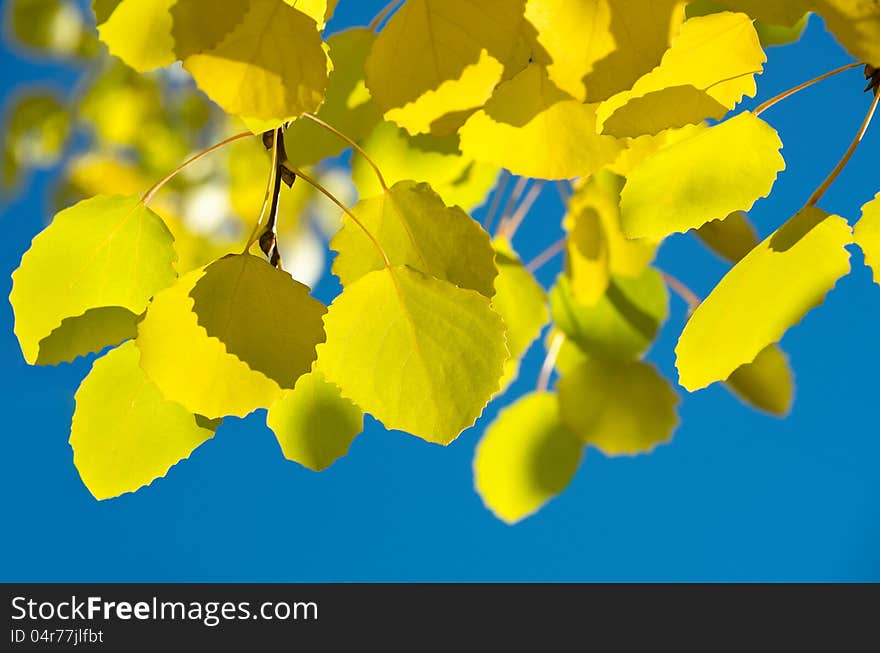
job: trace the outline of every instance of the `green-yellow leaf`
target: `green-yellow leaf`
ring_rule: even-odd
[[[837,216],[829,216],[816,207],[807,207],[758,246],[730,271],[694,313],[686,326],[676,349],[681,384],[691,392],[726,379],[739,367],[754,360],[767,346],[779,341],[787,329],[800,321],[807,312],[819,305],[838,280],[850,271],[849,254],[845,247],[852,243],[852,232],[845,220]]]
[[[139,72],[143,72],[168,65],[175,61],[174,42],[172,35],[172,18],[170,9],[176,0],[121,0],[104,21],[98,23],[98,31],[100,38],[107,46],[111,53]]]
[[[324,379],[320,372],[314,371],[299,377],[294,390],[285,390],[281,397],[268,411],[267,424],[275,433],[285,457],[314,471],[323,471],[346,454],[353,440],[363,429],[363,413],[348,400],[342,397],[338,388]]]
[[[250,0],[224,0],[222,10],[218,11],[216,0],[174,0],[170,9],[175,58],[183,60],[190,56],[217,46],[233,29],[243,21],[250,8]]]
[[[497,272],[490,237],[474,220],[458,207],[447,207],[429,185],[410,181],[401,181],[379,196],[363,200],[351,211],[375,237],[394,266],[408,266],[427,275],[450,282],[462,288],[475,290],[490,298],[494,293],[493,285]],[[385,265],[380,252],[361,228],[345,215],[343,227],[331,241],[331,248],[338,252],[332,269],[344,286],[349,286],[369,272],[383,269]]]
[[[305,112],[314,112],[324,99],[330,65],[314,20],[278,0],[252,0],[250,10],[241,22],[216,46],[186,58],[183,65],[193,76],[198,86],[227,112],[260,122],[279,124],[294,118]]]
[[[147,379],[138,364],[139,350],[131,341],[97,360],[75,394],[76,405],[71,428],[70,443],[74,452],[74,463],[86,487],[99,500],[134,491],[165,475],[171,467],[188,456],[203,443],[213,437],[216,426],[191,414],[179,405],[163,398],[158,388]]]
[[[661,275],[649,267],[639,278],[614,277],[602,299],[594,305],[585,305],[575,300],[570,284],[565,276],[560,276],[550,294],[551,314],[557,327],[567,338],[585,353],[592,356],[611,357],[626,359],[638,357],[648,349],[668,314],[668,294]]]
[[[862,215],[855,227],[854,236],[856,242],[862,250],[865,256],[865,262],[872,268],[875,283],[880,284],[880,192],[874,199],[862,207]]]
[[[10,298],[15,314],[15,330],[25,358],[31,365],[64,361],[117,344],[132,333],[137,317],[146,309],[149,298],[175,280],[173,238],[161,219],[136,197],[100,196],[79,203],[58,213],[48,227],[35,237],[19,268],[12,274],[13,286]],[[88,334],[75,326],[76,319],[88,313]],[[43,344],[51,335],[50,353],[42,353]]]
[[[205,274],[205,269],[197,269],[181,277],[178,283],[156,295],[138,329],[137,345],[141,353],[141,366],[149,377],[159,388],[164,397],[180,404],[192,412],[214,418],[230,415],[242,417],[257,409],[270,407],[281,395],[282,389],[276,381],[253,369],[235,355],[228,353],[224,344],[217,337],[209,337],[193,309],[194,302],[190,294],[197,282]],[[246,321],[251,317],[246,314],[237,319]],[[291,388],[295,379],[290,379]]]
[[[774,129],[751,113],[745,112],[725,122],[705,130],[700,130],[692,137],[660,150],[645,159],[631,171],[621,195],[621,217],[625,233],[631,237],[646,237],[660,239],[670,234],[697,228],[710,221],[724,218],[734,211],[748,211],[758,199],[768,196],[779,173],[786,167],[780,152],[782,143]]]
[[[318,347],[319,368],[328,380],[340,387],[343,395],[391,429],[406,431],[431,442],[448,444],[475,422],[490,399],[498,390],[508,352],[505,340],[505,327],[500,317],[492,311],[487,297],[404,267],[398,267],[369,273],[347,288],[335,299],[325,318],[327,342]]]
[[[369,135],[381,118],[381,113],[373,102],[364,84],[364,62],[375,37],[374,33],[365,28],[353,28],[334,35],[328,39],[329,54],[333,67],[326,93],[326,99],[316,115],[355,141],[360,141]],[[347,147],[347,143],[331,132],[308,119],[299,119],[286,130],[286,141],[292,145],[287,150],[289,164],[296,168],[312,165],[326,157],[338,155]]]
[[[656,135],[665,130],[697,124],[706,119],[721,120],[728,112],[728,108],[706,92],[690,85],[680,85],[653,91],[633,98],[607,116],[599,115],[599,128],[603,133],[620,138],[647,135]]]
[[[695,232],[699,239],[705,243],[711,250],[723,258],[734,263],[738,262],[757,246],[759,242],[756,230],[750,222],[747,214],[742,211],[735,211],[722,220],[717,220],[706,223]]]
[[[312,18],[318,25],[319,29],[323,29],[327,20],[331,18],[336,6],[338,0],[284,0],[284,2]]]
[[[464,114],[483,105],[502,76],[505,63],[514,55],[523,18],[524,0],[489,0],[477,3],[466,0],[409,0],[392,16],[379,35],[366,62],[366,82],[376,102],[386,114],[412,133],[426,132],[436,123],[445,127],[442,131],[449,134],[462,120],[453,121],[451,131],[448,118]]]
[[[623,147],[616,138],[596,134],[596,105],[584,105],[554,85],[541,65],[533,64],[512,79],[498,86],[485,108],[473,114],[460,130],[462,152],[476,159],[507,168],[514,174],[545,179],[564,179],[590,175],[615,159]]]
[[[587,444],[593,445],[608,456],[647,454],[656,446],[669,441],[678,423],[676,408],[680,400],[668,381],[662,377],[652,365],[643,362],[596,358],[591,358],[563,375],[558,384],[560,411],[562,422]]]
[[[583,454],[584,444],[560,422],[557,397],[548,393],[526,395],[499,414],[498,419],[488,427],[476,450],[473,464],[475,487],[487,507],[500,519],[509,524],[515,523],[538,511],[541,507],[564,490],[574,477]]]
[[[880,4],[875,0],[807,0],[811,8],[822,16],[828,28],[842,45],[855,57],[880,68]]]
[[[498,178],[498,167],[478,162],[460,153],[457,135],[440,137],[431,135],[410,136],[390,122],[381,122],[362,145],[379,167],[388,185],[410,179],[428,183],[443,199],[448,206],[457,205],[468,211],[482,205]],[[382,193],[382,188],[374,171],[363,157],[356,156],[352,163],[352,177],[362,197],[371,197]]]
[[[770,1],[766,0],[746,0],[742,3],[735,0],[692,0],[687,7],[687,17],[701,16],[728,10],[729,9],[746,13],[754,17],[764,15],[778,22],[774,23],[759,19],[754,24],[761,43],[764,47],[789,44],[799,39],[807,25],[807,3],[803,0]]]
[[[743,401],[752,406],[773,415],[784,416],[790,412],[794,396],[794,380],[786,356],[778,346],[771,345],[760,352],[753,362],[743,365],[731,374],[726,383],[727,388]]]
[[[503,390],[517,377],[521,358],[539,335],[549,319],[546,294],[530,272],[525,268],[508,242],[496,239],[495,244],[498,275],[495,281],[495,294],[492,300],[492,309],[500,315],[507,329],[507,340],[510,356],[505,365],[505,375],[501,384]]]
[[[525,17],[537,30],[537,40],[552,60],[547,69],[551,79],[562,89],[581,101],[598,102],[628,88],[641,76],[656,67],[670,44],[670,37],[678,33],[684,17],[684,3],[679,0],[652,0],[648,2],[633,2],[629,0],[528,0]]]

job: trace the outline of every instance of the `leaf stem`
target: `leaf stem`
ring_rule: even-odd
[[[276,179],[278,175],[278,139],[280,128],[273,131],[273,140],[271,154],[272,161],[271,166],[270,173],[259,217],[250,236],[247,241],[242,254],[247,253],[260,236],[260,230],[269,205],[273,189],[276,185]]]
[[[372,31],[376,31],[379,25],[393,12],[397,5],[401,3],[402,0],[392,0],[376,15],[370,23],[368,29]]]
[[[669,287],[684,300],[688,307],[688,316],[693,314],[703,301],[690,288],[677,278],[664,271],[661,273],[664,280]]]
[[[318,182],[298,169],[292,170],[297,176],[323,194],[341,209],[365,234],[376,248],[383,259],[385,265],[389,270],[393,267],[384,249],[372,233],[367,228],[353,213],[353,212],[328,190]]]
[[[366,152],[363,148],[352,139],[336,128],[314,115],[309,113],[303,113],[302,116],[314,122],[346,142],[365,159],[374,170],[383,189],[387,191],[388,187],[382,174],[377,164]]]
[[[533,273],[548,263],[559,254],[565,251],[568,239],[564,238],[559,240],[538,255],[525,266],[526,270]]]
[[[571,198],[573,194],[571,190],[570,185],[564,180],[557,180],[556,185],[557,191],[562,201],[567,204]]]
[[[228,138],[191,157],[181,164],[152,187],[142,196],[142,203],[148,204],[162,187],[188,166],[198,161],[217,150],[232,142],[254,135],[251,131],[247,131],[235,135]]]
[[[501,178],[494,191],[492,201],[483,220],[483,227],[489,233],[495,216],[499,208],[511,176],[507,170],[503,170],[501,174]]]
[[[874,97],[868,112],[856,136],[850,145],[843,157],[834,169],[820,186],[813,194],[807,202],[807,206],[813,206],[817,204],[837,178],[843,171],[851,159],[864,137],[872,121],[880,102],[880,90],[875,90]]]
[[[765,111],[791,96],[826,79],[846,71],[864,65],[858,62],[840,67],[803,83],[768,100],[757,107],[753,112],[754,116],[759,116]]]
[[[512,239],[543,190],[545,183],[543,180],[536,180],[529,190],[522,202],[511,217],[503,220],[498,229],[498,235],[508,239]]]
[[[546,392],[549,386],[550,379],[558,357],[566,338],[563,333],[557,332],[552,339],[541,369],[536,388],[536,392]]]
[[[508,198],[501,216],[501,223],[503,223],[511,213],[523,194],[530,179],[526,177],[520,177],[514,187]]]

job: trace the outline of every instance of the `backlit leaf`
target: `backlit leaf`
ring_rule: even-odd
[[[70,443],[74,452],[74,462],[86,487],[99,500],[134,491],[165,475],[173,465],[186,458],[203,443],[212,438],[217,425],[196,417],[177,404],[163,398],[158,388],[148,380],[138,364],[139,352],[133,342],[129,342],[96,361],[76,393],[76,405],[71,428]]]
[[[679,399],[668,381],[651,365],[643,362],[596,358],[591,358],[563,375],[558,384],[560,415],[563,423],[587,444],[591,444],[608,456],[647,454],[656,446],[669,441],[678,423],[676,409]]]
[[[293,390],[285,390],[281,397],[269,410],[266,423],[275,433],[285,457],[314,471],[322,471],[346,454],[353,440],[363,429],[363,413],[348,400],[343,398],[336,386],[327,382],[319,372],[314,371],[299,377]]]
[[[807,207],[758,246],[730,271],[694,313],[686,326],[676,349],[681,384],[691,392],[726,379],[739,367],[754,360],[767,346],[779,341],[788,328],[799,322],[807,312],[819,305],[838,280],[850,271],[848,244],[852,243],[852,231],[843,218],[828,215],[816,207]]]
[[[394,266],[406,265],[427,275],[451,282],[460,287],[475,290],[488,297],[494,294],[493,282],[497,274],[492,246],[488,235],[474,220],[458,207],[447,207],[442,200],[427,184],[401,181],[379,196],[362,200],[351,211],[376,238]],[[382,269],[385,264],[379,251],[363,231],[346,215],[343,226],[331,243],[331,248],[338,252],[332,269],[346,287],[369,272]]]
[[[105,20],[98,23],[98,31],[100,38],[107,46],[109,51],[137,71],[142,72],[171,64],[175,61],[174,42],[172,35],[172,18],[170,10],[176,0],[121,0]]]
[[[825,21],[826,25],[840,43],[855,57],[876,67],[880,66],[880,4],[875,0],[808,0],[811,9],[819,13]]]
[[[431,442],[449,444],[465,429],[473,425],[490,399],[498,390],[508,352],[501,318],[492,311],[488,299],[473,291],[461,289],[447,282],[431,278],[408,268],[397,267],[369,273],[347,288],[334,301],[325,317],[326,343],[318,347],[319,368],[328,380],[341,388],[343,395],[382,422],[387,428],[405,431]]]
[[[194,302],[190,294],[197,282],[205,273],[205,269],[197,269],[185,275],[174,285],[156,295],[138,329],[137,344],[141,354],[140,364],[151,381],[156,384],[165,398],[180,404],[192,412],[214,418],[230,415],[242,417],[259,408],[268,408],[280,397],[282,390],[278,383],[250,367],[235,355],[228,353],[224,344],[217,337],[209,337],[193,309]],[[246,321],[250,316],[244,315],[238,319]],[[296,379],[289,379],[291,387]]]
[[[565,334],[569,340],[589,355],[627,359],[638,357],[648,349],[668,314],[668,294],[661,275],[650,267],[639,278],[614,277],[602,299],[594,305],[584,305],[576,300],[566,277],[560,276],[550,294],[551,312],[556,327]]]
[[[499,518],[509,524],[515,523],[534,513],[568,486],[575,474],[583,454],[583,443],[560,422],[556,396],[548,393],[526,395],[499,414],[498,419],[488,427],[475,452],[474,469],[475,488],[488,508]]]
[[[731,374],[726,383],[727,387],[744,402],[758,409],[777,416],[785,416],[790,412],[794,396],[794,380],[786,356],[778,346],[771,345],[760,352],[753,362],[743,365]]]
[[[55,363],[69,360],[120,342],[131,335],[137,318],[146,308],[150,297],[173,282],[176,276],[173,265],[175,258],[172,236],[160,218],[136,197],[114,196],[99,196],[82,202],[57,214],[50,225],[35,237],[19,268],[13,274],[13,286],[10,298],[15,314],[15,330],[25,358],[31,364]],[[88,330],[75,327],[76,320],[88,312]],[[51,354],[42,354],[43,341],[52,336]],[[67,336],[68,328],[78,332]]]
[[[880,193],[872,201],[862,207],[862,215],[855,227],[854,234],[855,240],[864,253],[866,264],[872,268],[875,282],[880,284]]]
[[[541,66],[533,64],[512,79],[500,85],[483,109],[474,113],[460,131],[462,152],[476,159],[504,167],[514,174],[545,179],[564,179],[589,175],[615,159],[623,147],[617,139],[596,134],[596,105],[582,104],[555,86]]]
[[[199,87],[228,113],[277,125],[306,112],[315,112],[323,100],[328,81],[329,63],[315,21],[278,0],[251,0],[249,11],[240,23],[216,46],[186,58],[183,65],[193,76]]]
[[[758,199],[769,195],[779,172],[784,169],[785,163],[779,151],[782,144],[775,130],[748,111],[718,125],[701,131],[692,137],[660,150],[644,160],[630,172],[621,196],[621,217],[625,233],[631,237],[649,237],[659,239],[675,232],[684,232],[713,220],[722,219],[737,210],[748,211]]]
[[[738,262],[757,246],[759,242],[756,230],[750,222],[746,213],[742,211],[735,211],[722,220],[717,220],[706,223],[695,232],[698,238],[702,241],[714,252],[723,258],[734,263]]]
[[[600,129],[603,133],[620,138],[646,135],[656,135],[665,130],[697,124],[706,119],[721,119],[728,113],[728,109],[706,92],[690,85],[680,85],[649,92],[644,95],[634,97],[608,116],[599,115]]]

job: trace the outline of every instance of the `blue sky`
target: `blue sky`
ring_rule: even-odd
[[[769,418],[745,408],[720,387],[683,398],[680,427],[672,443],[645,457],[609,460],[591,449],[570,488],[536,516],[510,528],[493,518],[473,490],[471,459],[483,426],[498,410],[491,406],[478,425],[445,450],[370,422],[346,458],[319,475],[284,460],[260,413],[245,420],[228,420],[214,439],[147,489],[106,502],[96,502],[78,479],[67,440],[74,392],[91,361],[51,368],[31,368],[24,364],[12,332],[12,313],[7,301],[0,302],[0,399],[0,514],[5,532],[0,544],[0,581],[405,581],[880,580],[880,431],[878,427],[877,372],[880,367],[880,287],[873,285],[860,253],[853,250],[853,274],[840,282],[825,304],[783,339],[797,376],[797,404],[788,420]],[[869,105],[860,71],[855,69],[786,102],[764,115],[782,133],[788,166],[771,199],[758,204],[752,216],[764,236],[798,209],[841,156]],[[756,102],[850,60],[814,17],[800,44],[772,49]],[[0,296],[8,296],[11,272],[46,219],[51,172],[34,176],[27,190],[0,209]],[[880,190],[880,127],[877,123],[844,175],[820,204],[854,222],[860,207]],[[688,236],[679,236],[664,245],[657,263],[705,296],[726,268]],[[558,238],[559,201],[547,191],[517,238],[527,260]],[[68,89],[75,77],[61,66],[26,62],[3,48],[0,75],[4,97],[16,83],[41,79]],[[670,320],[649,357],[675,379],[672,351],[684,317],[684,307],[676,298]],[[344,2],[330,29],[367,22],[384,2]],[[532,390],[544,352],[534,348],[512,393]],[[559,269],[559,261],[541,271],[541,281],[549,286]]]

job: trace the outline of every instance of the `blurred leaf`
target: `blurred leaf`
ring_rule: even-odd
[[[56,57],[69,58],[93,56],[97,51],[97,41],[86,23],[79,3],[73,0],[6,0],[4,9],[3,24],[5,36],[23,46]]]

